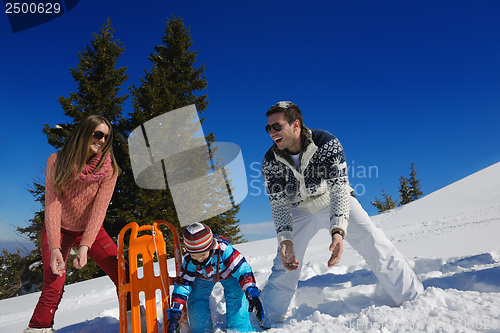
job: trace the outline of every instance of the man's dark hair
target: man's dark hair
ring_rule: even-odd
[[[293,103],[288,101],[281,101],[283,102],[279,102],[274,105],[266,112],[266,116],[268,117],[276,113],[278,113],[283,112],[284,114],[285,119],[290,122],[296,120],[297,118],[300,122],[301,126],[303,125],[303,119],[302,114],[299,108],[296,104]]]

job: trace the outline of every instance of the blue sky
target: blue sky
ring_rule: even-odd
[[[0,14],[0,119],[0,245],[20,239],[13,231],[16,225],[25,226],[39,208],[27,190],[33,179],[41,178],[46,159],[53,151],[42,132],[44,122],[51,125],[67,121],[57,99],[77,90],[68,68],[78,66],[78,55],[109,17],[116,31],[114,36],[125,44],[125,52],[119,61],[119,66],[127,66],[130,77],[123,87],[123,93],[152,67],[148,57],[164,35],[165,21],[172,14],[182,17],[191,30],[194,50],[198,50],[198,65],[206,64],[207,93],[210,100],[203,125],[205,133],[214,132],[217,141],[236,143],[241,149],[247,173],[248,194],[241,204],[240,218],[242,229],[249,240],[272,237],[268,227],[271,216],[260,170],[261,159],[272,143],[265,131],[267,108],[281,100],[290,100],[299,105],[304,115],[304,122],[308,127],[325,129],[337,136],[345,148],[351,182],[361,203],[371,216],[377,213],[370,203],[383,189],[397,198],[400,175],[408,176],[412,161],[416,166],[424,194],[428,194],[483,168],[500,161],[500,19],[500,1],[279,1],[81,1],[68,13],[50,22],[22,32],[12,33],[7,16],[4,12]],[[125,107],[125,115],[132,111],[130,98]]]

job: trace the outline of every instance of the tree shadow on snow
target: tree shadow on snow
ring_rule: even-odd
[[[432,287],[436,287],[442,289],[454,289],[463,291],[496,292],[500,292],[500,281],[498,278],[500,275],[500,266],[496,266],[487,268],[479,269],[485,265],[498,265],[497,259],[490,253],[484,253],[467,257],[454,261],[444,263],[434,259],[423,259],[416,262],[415,271],[421,270],[425,272],[437,271],[443,273],[445,276],[426,279],[422,282],[425,288]],[[475,266],[479,266],[478,269],[474,269]]]
[[[293,315],[287,319],[287,321],[294,320],[300,321],[312,315],[317,311],[321,313],[336,317],[344,313],[358,313],[376,303],[370,295],[365,295],[357,293],[358,294],[349,294],[349,296],[345,297],[341,300],[332,301],[319,304],[315,306],[311,306],[305,303],[300,304],[297,308],[293,310]]]
[[[64,327],[57,330],[58,333],[114,333],[119,332],[120,328],[119,320],[113,317],[99,317],[83,322]]]
[[[288,319],[302,320],[313,314],[316,311],[336,317],[344,313],[357,313],[373,305],[378,306],[386,305],[389,306],[395,306],[394,302],[385,291],[379,289],[379,293],[364,294],[358,291],[350,292],[339,300],[327,301],[317,304],[307,304],[307,301],[301,304],[297,304],[297,308],[293,310],[293,316]],[[346,289],[345,283],[350,283],[349,288],[361,285],[374,285],[379,281],[370,270],[362,269],[351,273],[341,274],[335,274],[331,273],[312,277],[304,281],[299,281],[297,292],[303,287],[308,294],[307,288],[315,288],[321,291],[325,288],[332,290],[341,290]]]
[[[458,273],[449,276],[432,278],[422,281],[425,288],[431,287],[435,287],[443,289],[455,289],[463,291],[494,292],[500,292],[500,267],[494,267],[481,270]]]
[[[415,260],[415,264],[413,268],[416,274],[423,274],[435,271],[438,271],[442,273],[459,273],[478,265],[488,265],[497,264],[496,260],[491,253],[485,253],[481,254],[475,255],[455,260],[456,258],[449,259],[448,261],[442,258],[419,258]]]
[[[305,287],[310,287],[323,288],[330,287],[335,288],[336,286],[340,289],[345,288],[341,285],[350,281],[351,286],[364,285],[368,285],[377,283],[378,281],[374,274],[370,270],[362,269],[351,273],[341,274],[336,274],[330,273],[316,276],[312,277],[307,280],[303,281],[299,281],[298,288]]]

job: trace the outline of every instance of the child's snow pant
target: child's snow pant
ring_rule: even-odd
[[[351,196],[349,222],[345,239],[365,260],[384,289],[391,297],[398,306],[404,302],[415,298],[424,291],[423,286],[400,252],[394,246],[385,235],[382,230],[376,227],[366,212],[355,198]],[[312,238],[322,227],[329,230],[330,208],[326,208],[313,215],[304,210],[292,207],[295,258],[301,263],[297,271],[287,271],[282,264],[279,247],[273,265],[272,272],[262,293],[263,305],[266,317],[264,327],[268,327],[270,324],[284,321],[289,305],[297,287],[303,262],[304,255],[308,244]],[[326,247],[324,251],[330,251]]]
[[[187,301],[187,310],[191,332],[196,333],[205,333],[212,332],[213,328],[210,307],[210,296],[214,287],[217,282],[196,278],[194,281],[192,289]],[[236,278],[231,276],[230,278],[220,281],[224,289],[224,295],[226,303],[226,317],[228,330],[232,330],[240,332],[250,332],[255,330],[250,323],[250,318],[248,310],[248,301]]]
[[[55,313],[62,298],[66,273],[61,276],[55,275],[50,268],[51,255],[46,234],[45,225],[42,230],[41,246],[43,270],[43,284],[41,294],[29,324],[30,328],[49,328],[53,326]],[[109,236],[102,226],[95,240],[88,252],[88,257],[96,262],[105,272],[111,279],[118,288],[118,273],[117,246]],[[77,232],[61,229],[61,252],[65,262],[72,247],[79,245],[83,232]]]

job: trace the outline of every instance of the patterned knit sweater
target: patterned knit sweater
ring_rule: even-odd
[[[172,295],[172,308],[181,310],[186,305],[187,299],[191,292],[195,278],[207,280],[213,280],[218,271],[221,280],[234,276],[238,281],[243,292],[250,286],[255,286],[256,282],[251,268],[241,253],[235,249],[226,238],[218,235],[213,235],[217,241],[217,247],[213,252],[211,257],[205,266],[202,267],[196,266],[191,260],[188,252],[184,257],[182,269],[178,276],[181,281],[176,281]]]
[[[69,182],[62,193],[57,192],[52,177],[56,159],[58,153],[54,153],[47,159],[46,176],[45,201],[45,226],[50,250],[56,248],[60,248],[61,232],[61,228],[71,231],[83,232],[80,245],[85,245],[90,248],[94,242],[97,234],[102,226],[106,212],[114,190],[118,175],[114,173],[112,167],[108,172],[101,180],[95,181],[83,182],[79,181]]]
[[[310,130],[302,125],[302,150],[299,156],[300,166],[298,171],[295,167],[293,160],[287,152],[281,151],[274,144],[266,154],[263,161],[262,170],[271,207],[271,210],[279,244],[285,240],[293,240],[293,225],[291,211],[291,205],[306,210],[313,214],[325,208],[330,206],[330,232],[335,228],[341,229],[346,235],[350,205],[350,189],[345,156],[342,146],[335,136],[323,130]]]

